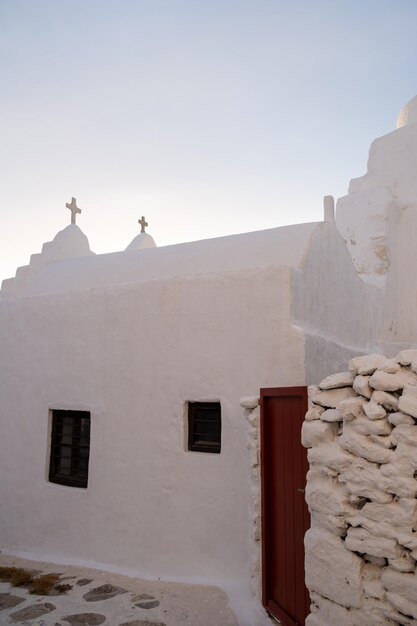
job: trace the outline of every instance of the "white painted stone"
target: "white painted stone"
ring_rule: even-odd
[[[321,513],[315,510],[310,509],[311,523],[311,527],[317,528],[320,530],[328,532],[335,535],[339,537],[344,537],[346,533],[347,528],[347,524],[343,516],[328,514],[330,513]]]
[[[366,435],[371,435],[386,436],[391,434],[392,430],[392,426],[385,420],[370,420],[366,417],[358,418],[352,421],[352,427],[357,434]]]
[[[313,404],[309,409],[306,414],[305,419],[307,421],[315,420],[319,420],[324,412],[324,408],[320,406],[316,405]]]
[[[412,617],[417,620],[417,602],[406,599],[401,595],[397,593],[387,592],[386,596],[388,600],[400,613],[409,617]],[[417,622],[411,622],[414,624]]]
[[[392,437],[388,434],[381,435],[379,434],[369,433],[369,440],[374,443],[388,450],[394,448],[394,443]],[[387,425],[387,421],[383,420],[386,425]],[[380,422],[381,420],[377,420]]]
[[[366,561],[381,568],[385,566],[387,562],[386,558],[380,557],[376,557],[372,555],[364,554],[363,557]]]
[[[337,433],[337,424],[327,423],[320,420],[313,420],[311,421],[304,421],[302,426],[301,437],[302,445],[307,448],[310,448],[326,441],[333,441]]]
[[[398,406],[399,410],[412,416],[417,418],[417,386],[411,385],[406,385],[403,391],[403,395],[400,397]]]
[[[374,390],[369,386],[369,376],[357,375],[354,380],[353,384],[353,388],[357,393],[366,398],[370,399]]]
[[[381,405],[387,410],[393,411],[397,411],[398,407],[399,398],[393,394],[383,391],[374,391],[372,395],[371,401]]]
[[[340,469],[339,480],[345,484],[348,492],[357,496],[363,497],[382,504],[391,502],[394,499],[392,493],[387,493],[385,483],[381,481],[381,475],[380,471],[376,465],[356,456],[357,462],[352,462],[350,465]],[[377,486],[381,483],[381,487]]]
[[[373,389],[384,391],[396,391],[403,388],[406,385],[415,379],[415,374],[404,369],[394,374],[392,374],[378,370],[370,377],[369,384]]]
[[[417,350],[415,349],[406,349],[401,351],[400,351],[395,358],[395,359],[399,364],[404,365],[410,365],[413,361],[417,360]]]
[[[384,418],[387,414],[385,409],[380,405],[375,402],[370,401],[370,402],[364,405],[363,409],[367,417],[372,420],[378,420]]]
[[[367,563],[364,568],[363,574],[364,578],[364,593],[367,598],[371,598],[384,599],[385,595],[385,589],[380,581],[381,572],[381,568],[373,564]],[[375,558],[381,558],[380,556]]]
[[[400,364],[397,362],[395,358],[393,359],[388,359],[380,366],[377,369],[384,372],[393,374],[398,372],[401,368]]]
[[[402,573],[395,571],[388,567],[387,567],[382,570],[381,581],[385,588],[392,593],[397,594],[410,602],[415,602],[417,598],[417,575],[414,573]]]
[[[338,409],[327,409],[322,412],[320,416],[320,420],[327,422],[341,422],[343,419]]]
[[[354,420],[365,416],[363,408],[367,401],[362,397],[355,396],[341,401],[338,405],[338,409],[344,421]]]
[[[413,528],[417,523],[417,501],[413,498],[400,498],[399,500],[388,504],[379,504],[375,502],[367,502],[361,511],[362,515],[372,520],[398,527],[406,527]]]
[[[337,408],[341,401],[346,399],[356,397],[356,394],[351,387],[343,387],[345,388],[331,389],[326,391],[322,391],[314,395],[313,399],[315,404],[321,405],[326,408]]]
[[[402,554],[396,540],[387,538],[374,536],[368,531],[363,528],[352,528],[354,527],[348,529],[345,541],[346,547],[350,550],[357,552],[370,554],[377,557],[392,558],[398,558]]]
[[[401,412],[396,412],[392,413],[389,413],[387,416],[389,423],[395,426],[403,424],[412,425],[415,423],[414,418],[409,415],[405,413]]]
[[[259,396],[245,396],[240,399],[240,404],[243,408],[250,409],[250,410],[254,409],[258,406],[259,402]]]
[[[353,383],[355,376],[351,371],[346,371],[348,372],[344,372],[327,376],[326,378],[322,380],[319,386],[321,390],[328,390],[338,388],[347,387],[351,387]]]
[[[353,466],[355,459],[355,457],[346,451],[342,449],[338,443],[325,443],[308,450],[308,459],[311,465],[317,465],[328,468],[338,473],[345,469]]]
[[[306,584],[308,588],[338,604],[347,607],[360,607],[362,603],[363,589],[362,571],[364,566],[362,559],[346,548],[343,541],[331,534],[313,529],[306,532],[305,540],[306,552],[307,556],[305,564],[306,576]]]
[[[396,426],[392,433],[393,443],[397,445],[400,443],[403,443],[414,446],[417,446],[417,425],[403,424]]]
[[[340,516],[352,513],[352,507],[349,502],[349,495],[343,485],[334,480],[329,479],[320,472],[309,470],[306,488],[305,497],[310,510],[320,514],[325,514],[333,516]]]
[[[344,429],[339,441],[341,447],[351,453],[358,457],[361,457],[371,462],[380,464],[389,463],[392,459],[393,452],[380,446],[369,438],[358,433],[350,426],[350,422],[346,422],[344,425]]]
[[[367,375],[371,374],[379,367],[386,363],[387,359],[384,355],[378,354],[370,354],[372,355],[367,355],[355,357],[349,361],[348,367],[350,371],[360,375]]]
[[[414,572],[416,568],[416,561],[411,555],[409,551],[404,550],[399,558],[393,559],[388,559],[388,564],[389,562],[390,567],[397,571],[404,572]]]
[[[307,389],[308,395],[308,399],[311,401],[313,401],[315,396],[321,392],[321,391],[318,385],[309,385]]]
[[[358,626],[359,610],[347,609],[316,593],[312,592],[310,594],[312,604],[311,607],[312,612],[306,621],[306,626]]]

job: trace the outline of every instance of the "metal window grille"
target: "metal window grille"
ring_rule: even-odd
[[[214,453],[220,453],[221,449],[221,407],[219,402],[188,402],[188,449],[192,451],[196,451]]]
[[[52,415],[52,435],[49,480],[52,482],[69,486],[82,487],[86,488],[88,483],[88,473],[90,442],[90,412],[76,411],[53,410]]]

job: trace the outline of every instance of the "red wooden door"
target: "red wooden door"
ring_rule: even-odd
[[[308,467],[306,450],[301,446],[301,428],[307,409],[307,387],[302,387],[261,389],[261,461],[262,483],[262,547],[263,569],[263,604],[268,612],[286,626],[304,626],[306,617],[309,613],[310,600],[304,581],[304,535],[310,524],[309,512],[304,500],[304,492]]]

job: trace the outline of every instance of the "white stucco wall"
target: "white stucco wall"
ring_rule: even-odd
[[[248,514],[249,494],[248,425],[239,402],[240,397],[263,386],[304,384],[303,339],[291,326],[290,270],[286,267],[158,280],[110,288],[3,300],[0,307],[2,454],[0,458],[0,521],[2,550],[25,550],[41,556],[117,565],[149,577],[219,581],[225,579],[249,582],[252,541]],[[91,449],[88,490],[50,484],[46,478],[49,459],[48,410],[55,408],[91,410]],[[220,400],[222,409],[222,453],[218,455],[185,451],[184,408],[187,400]]]
[[[417,226],[417,178],[415,173],[417,166],[417,98],[413,98],[401,111],[396,130],[372,142],[369,153],[367,172],[364,176],[351,180],[348,194],[337,202],[336,223],[347,244],[359,276],[364,280],[379,287],[384,294],[383,321],[380,331],[380,349],[391,357],[399,350],[410,345],[417,346],[417,291],[411,278],[417,270],[417,249],[415,245],[415,234]]]
[[[323,222],[316,227],[311,236],[310,242],[299,268],[293,268],[292,305],[292,314],[294,322],[301,330],[305,339],[305,359],[306,383],[310,384],[338,369],[352,356],[375,348],[383,318],[383,294],[380,289],[364,283],[358,276],[344,241],[334,224]]]

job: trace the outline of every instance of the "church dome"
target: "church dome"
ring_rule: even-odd
[[[134,238],[125,250],[127,251],[153,248],[157,248],[155,242],[152,236],[145,232],[142,232]]]
[[[417,96],[416,96],[405,104],[401,110],[397,119],[397,128],[399,128],[413,124],[417,124]]]

